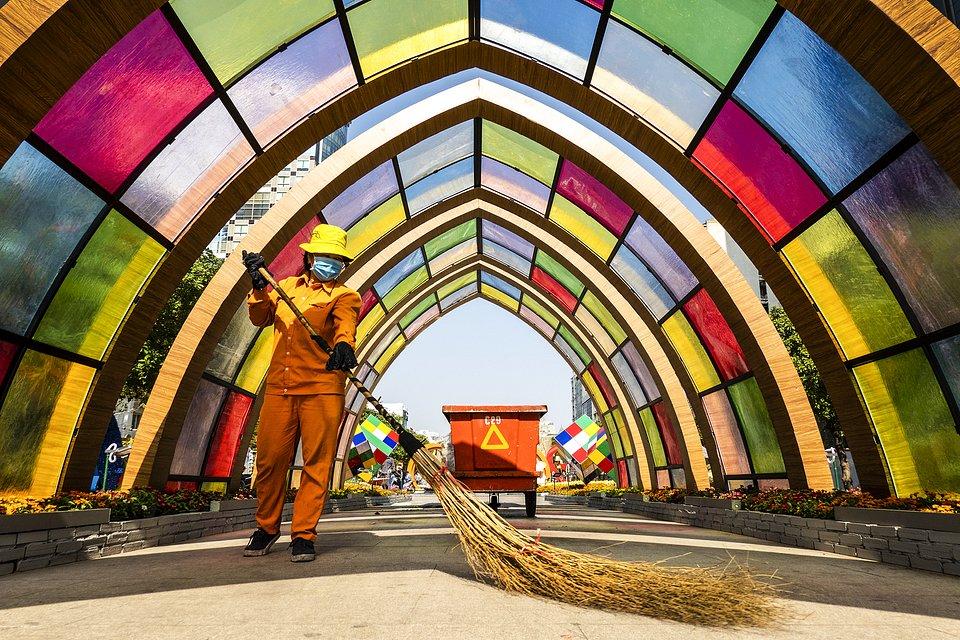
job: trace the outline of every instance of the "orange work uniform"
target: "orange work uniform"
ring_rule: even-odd
[[[316,525],[326,500],[330,473],[336,447],[336,438],[344,408],[345,372],[325,370],[328,355],[317,346],[291,310],[282,302],[274,291],[253,290],[247,300],[251,323],[260,327],[274,326],[274,350],[267,374],[265,398],[262,408],[257,443],[257,486],[258,504],[256,518],[259,527],[272,534],[279,531],[288,471],[294,459],[298,435],[302,443],[303,463],[300,486],[295,500],[291,536],[314,540]],[[312,325],[331,347],[341,341],[355,347],[355,334],[361,299],[357,292],[335,282],[319,282],[302,275],[284,279],[279,283]]]

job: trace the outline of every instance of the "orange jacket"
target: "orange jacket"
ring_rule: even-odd
[[[274,326],[274,349],[266,380],[266,394],[281,395],[344,394],[346,379],[345,372],[325,370],[328,355],[319,348],[293,313],[274,291],[252,290],[247,299],[250,320],[256,326],[263,327]],[[342,341],[355,347],[355,335],[361,299],[357,292],[338,283],[324,283],[309,280],[306,275],[288,277],[278,283],[292,299],[310,323],[331,347]]]

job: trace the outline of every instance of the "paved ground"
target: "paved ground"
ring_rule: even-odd
[[[621,614],[594,611],[504,593],[474,580],[442,513],[422,497],[412,505],[324,517],[317,546],[323,552],[315,563],[291,564],[284,544],[265,558],[245,559],[239,556],[249,531],[0,578],[0,638],[161,639],[387,638],[391,640],[493,639],[730,638],[960,638],[960,579],[813,551],[795,549],[732,534],[643,519],[621,513],[543,506],[536,521],[525,519],[518,505],[504,510],[518,528],[541,528],[548,541],[578,550],[604,549],[604,553],[624,559],[662,560],[685,565],[718,565],[733,556],[762,573],[776,572],[787,585],[783,596],[790,617],[774,631],[716,631]]]

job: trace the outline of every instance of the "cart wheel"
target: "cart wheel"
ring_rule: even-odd
[[[497,510],[500,506],[498,494],[494,493],[490,493],[489,505],[493,510]]]
[[[525,504],[525,508],[527,517],[535,517],[536,513],[537,499],[537,493],[534,491],[524,492]]]

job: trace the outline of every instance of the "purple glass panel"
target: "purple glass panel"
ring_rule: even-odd
[[[776,242],[826,202],[826,197],[807,174],[763,127],[733,101],[727,101],[693,155],[694,159],[716,177],[747,209],[770,240]]]
[[[334,97],[357,84],[338,20],[331,20],[262,63],[228,90],[228,94],[260,142],[266,144]]]
[[[201,379],[184,419],[183,427],[179,435],[170,471],[171,475],[181,475],[194,476],[199,475],[209,438],[222,403],[227,393],[227,389],[205,379]]]
[[[647,397],[651,402],[659,399],[661,395],[657,386],[646,364],[640,355],[633,342],[627,342],[622,349],[623,353],[640,383]]]
[[[521,305],[520,308],[520,315],[530,323],[542,334],[549,340],[552,339],[556,330],[528,307]]]
[[[200,114],[153,160],[121,198],[122,202],[170,240],[174,240],[205,204],[239,168],[255,154],[222,103],[218,99]]]
[[[160,11],[153,13],[126,35],[95,63],[61,98],[37,125],[34,132],[112,194],[159,143],[167,135],[211,93],[212,89]]]
[[[569,161],[564,160],[557,185],[557,192],[561,194],[600,222],[618,237],[623,233],[633,213],[632,208],[615,195],[612,191],[593,177]]]
[[[625,241],[649,266],[671,291],[677,299],[683,299],[699,282],[681,259],[663,239],[645,220],[638,216],[635,220]]]
[[[404,331],[407,340],[411,340],[431,322],[438,317],[440,313],[440,309],[438,306],[434,305],[414,320]]]
[[[527,206],[542,214],[546,212],[546,206],[549,195],[550,189],[535,179],[522,172],[493,159],[483,156],[481,163],[481,185],[502,194]]]
[[[534,245],[513,232],[495,223],[487,220],[482,220],[482,235],[484,239],[490,239],[524,257],[529,260],[533,260],[534,249]]]
[[[358,180],[346,189],[321,211],[327,223],[348,229],[358,220],[367,213],[399,191],[393,163],[389,160]]]
[[[957,256],[958,246],[957,224],[960,211],[960,190],[941,169],[922,144],[917,144],[848,198],[844,203],[859,226],[866,234],[901,287],[910,305],[928,332],[960,321],[960,261]]]

